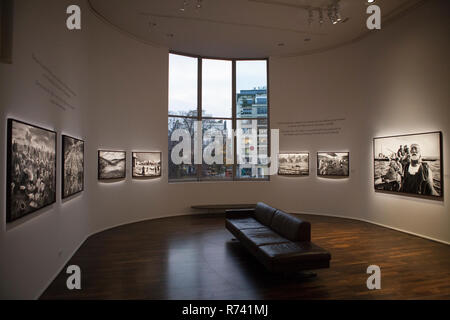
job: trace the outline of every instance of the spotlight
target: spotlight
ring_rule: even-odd
[[[341,16],[339,12],[339,11],[337,4],[334,8],[334,16],[337,22],[340,22],[342,20]]]

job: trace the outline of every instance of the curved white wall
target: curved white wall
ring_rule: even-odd
[[[378,136],[439,130],[443,132],[444,160],[450,158],[448,149],[449,119],[448,24],[443,8],[445,1],[431,1],[394,22],[383,27],[382,31],[354,44],[320,54],[299,57],[270,59],[271,127],[278,128],[278,122],[340,118],[346,118],[341,135],[298,137],[281,137],[280,151],[309,151],[311,155],[311,176],[303,178],[272,177],[270,182],[215,182],[168,184],[165,164],[162,178],[153,180],[132,180],[130,171],[131,151],[163,151],[163,164],[167,162],[168,50],[148,46],[109,26],[91,13],[84,0],[76,1],[81,5],[83,14],[83,31],[70,32],[60,25],[65,23],[65,8],[75,1],[44,1],[42,6],[33,6],[34,0],[17,1],[15,25],[14,65],[0,65],[0,105],[2,150],[6,151],[6,117],[13,117],[85,139],[85,192],[63,203],[58,189],[57,203],[11,225],[6,226],[4,205],[0,225],[0,297],[15,298],[35,298],[41,293],[71,255],[89,235],[114,226],[140,220],[191,213],[191,204],[264,201],[287,211],[334,215],[366,220],[450,243],[448,196],[448,162],[444,161],[445,178],[444,201],[433,201],[376,193],[373,189],[372,138]],[[34,51],[78,92],[76,110],[63,112],[48,104],[48,99],[34,84],[40,73],[30,59]],[[318,179],[315,174],[315,152],[329,150],[350,150],[351,173],[349,179],[339,180]],[[97,181],[97,152],[98,148],[127,150],[127,178],[121,182],[105,183]],[[5,201],[6,157],[1,157],[0,203]],[[60,162],[58,158],[58,187]]]
[[[350,151],[350,180],[320,180],[314,175],[301,181],[276,177],[274,183],[280,195],[273,203],[294,212],[322,213],[361,219],[450,243],[449,175],[449,154],[448,143],[450,124],[449,91],[450,73],[448,59],[450,55],[448,10],[449,2],[437,0],[428,2],[391,23],[382,26],[382,30],[371,35],[356,43],[319,54],[289,58],[271,58],[271,80],[272,128],[282,121],[346,118],[341,135],[334,135],[282,138],[280,145],[281,150],[308,150],[314,154],[318,151]],[[373,192],[373,170],[372,139],[376,137],[441,130],[443,134],[444,178],[444,201],[435,201]],[[317,166],[313,160],[313,170]],[[298,199],[297,204],[291,199]]]

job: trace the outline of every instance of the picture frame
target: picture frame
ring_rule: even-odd
[[[154,178],[161,177],[162,173],[162,152],[132,152],[132,178]]]
[[[113,180],[122,179],[126,178],[126,151],[102,150],[98,150],[98,180]]]
[[[62,200],[84,191],[84,141],[67,135],[62,135],[62,149],[61,156],[62,160],[61,175],[61,190]]]
[[[7,176],[6,199],[6,222],[10,223],[53,204],[56,202],[57,148],[57,132],[18,120],[14,119],[7,119]]]
[[[374,188],[376,192],[388,193],[439,200],[443,199],[444,192],[443,155],[442,131],[435,131],[433,132],[428,132],[386,136],[373,138],[374,184]]]
[[[310,161],[309,152],[284,152],[278,154],[278,175],[283,176],[309,176],[310,168]]]
[[[336,178],[345,178],[349,177],[350,169],[350,153],[345,151],[337,152],[331,152],[317,152],[317,176],[321,177]]]

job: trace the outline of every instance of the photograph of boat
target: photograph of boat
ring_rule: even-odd
[[[440,132],[433,132],[429,133],[404,135],[399,136],[383,137],[374,139],[374,186],[376,190],[412,194],[425,196],[442,197],[442,143],[441,145],[442,136]]]

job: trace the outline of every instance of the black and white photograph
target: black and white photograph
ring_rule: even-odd
[[[110,151],[98,150],[98,180],[118,179],[126,178],[126,151]]]
[[[349,152],[319,152],[317,155],[317,175],[324,177],[349,177]]]
[[[132,152],[132,171],[133,177],[157,177],[161,176],[161,152]]]
[[[41,128],[12,119],[8,119],[7,181],[7,222],[11,222],[36,211],[49,205],[56,201],[56,132]]]
[[[281,153],[278,157],[278,175],[297,176],[305,176],[309,175],[309,153]]]
[[[442,135],[439,131],[430,133],[414,134],[386,137],[374,138],[374,184],[375,190],[381,191],[396,192],[415,195],[437,197],[443,197],[442,188],[443,184],[442,180]]]
[[[66,198],[83,191],[84,189],[84,141],[69,136],[63,135],[62,140],[62,199]]]

